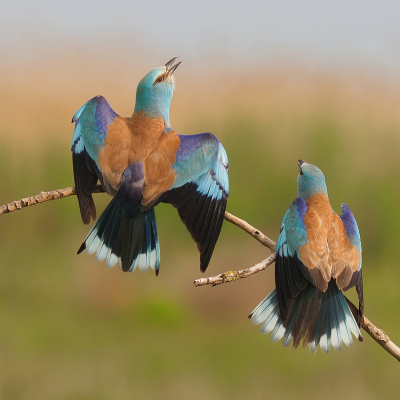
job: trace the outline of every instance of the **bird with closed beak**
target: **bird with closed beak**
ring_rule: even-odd
[[[346,204],[342,204],[342,215],[338,215],[332,208],[329,201],[324,175],[318,167],[299,159],[299,173],[297,181],[298,195],[284,216],[276,248],[275,275],[276,288],[256,307],[249,317],[254,324],[261,324],[261,333],[266,334],[271,332],[271,341],[276,342],[283,338],[284,347],[293,344],[295,349],[303,339],[303,346],[308,346],[311,352],[316,352],[319,346],[324,353],[328,353],[332,345],[335,350],[341,350],[343,343],[351,347],[353,343],[352,334],[362,342],[360,329],[363,319],[364,302],[363,297],[361,242],[357,223],[350,209]],[[353,316],[342,292],[355,286],[359,300],[359,317],[357,322]]]

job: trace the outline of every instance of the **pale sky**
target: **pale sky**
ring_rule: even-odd
[[[58,51],[65,46],[104,51],[105,57],[112,52],[113,47],[131,54],[139,51],[158,61],[177,56],[195,63],[207,58],[224,65],[235,65],[242,69],[249,63],[268,63],[277,58],[297,58],[312,65],[374,65],[383,66],[400,76],[400,0],[377,1],[373,0],[290,0],[258,1],[213,0],[191,1],[187,0],[125,1],[83,0],[76,1],[33,0],[4,1],[0,2],[0,55],[3,62],[13,63],[48,52]]]

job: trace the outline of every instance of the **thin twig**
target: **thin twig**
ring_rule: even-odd
[[[225,273],[215,276],[207,278],[201,278],[194,281],[196,287],[200,286],[209,285],[216,286],[228,282],[232,282],[237,280],[241,278],[245,278],[252,275],[256,273],[264,270],[275,261],[276,254],[274,251],[268,258],[253,266],[249,268],[236,271],[229,271]]]
[[[248,233],[262,244],[270,249],[274,252],[276,248],[276,243],[260,231],[249,224],[245,221],[233,215],[228,212],[225,212],[225,220],[232,223],[242,229]]]
[[[255,228],[246,222],[225,211],[225,219],[239,227],[248,233],[262,244],[274,252],[268,258],[249,268],[236,271],[231,271],[211,277],[198,279],[194,281],[195,286],[199,286],[210,285],[215,286],[250,276],[264,270],[275,261],[276,255],[275,251],[276,247],[276,243],[270,239],[259,230]],[[46,201],[55,200],[77,194],[74,187],[73,187],[46,192],[42,192],[38,195],[29,197],[0,206],[0,215],[11,212]],[[364,316],[363,324],[362,328],[391,355],[400,361],[400,348],[391,341],[384,331],[378,328]],[[358,310],[354,304],[346,298],[352,312],[358,321]],[[99,184],[93,193],[105,192]]]

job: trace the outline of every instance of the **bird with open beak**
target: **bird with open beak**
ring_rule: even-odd
[[[92,228],[77,253],[84,251],[89,254],[95,253],[96,261],[105,261],[111,269],[117,262],[121,270],[131,272],[138,268],[144,272],[151,268],[158,274],[160,263],[160,250],[154,208],[160,202],[169,203],[176,207],[180,217],[196,242],[200,255],[200,269],[204,272],[208,265],[220,233],[229,192],[228,169],[228,157],[220,141],[210,132],[193,135],[179,135],[171,128],[169,109],[175,85],[174,72],[180,64],[175,57],[161,67],[153,69],[140,81],[137,88],[135,109],[131,117],[121,117],[114,112],[104,97],[98,96],[88,101],[77,111],[72,120],[75,124],[72,145],[74,179],[82,220],[85,224],[89,224],[91,218],[96,221],[96,210],[92,196],[98,181],[109,195],[114,197]]]

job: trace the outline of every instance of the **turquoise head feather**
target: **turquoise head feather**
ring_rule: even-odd
[[[298,163],[300,171],[297,179],[298,195],[300,197],[307,201],[310,196],[317,194],[324,194],[328,196],[326,183],[324,175],[319,168],[300,159]]]
[[[136,95],[136,101],[134,113],[144,112],[153,118],[163,118],[166,127],[170,127],[169,110],[175,85],[175,80],[173,76],[174,72],[181,62],[174,64],[176,57],[167,62],[164,66],[156,68],[151,71],[145,76],[141,80],[138,85]]]

